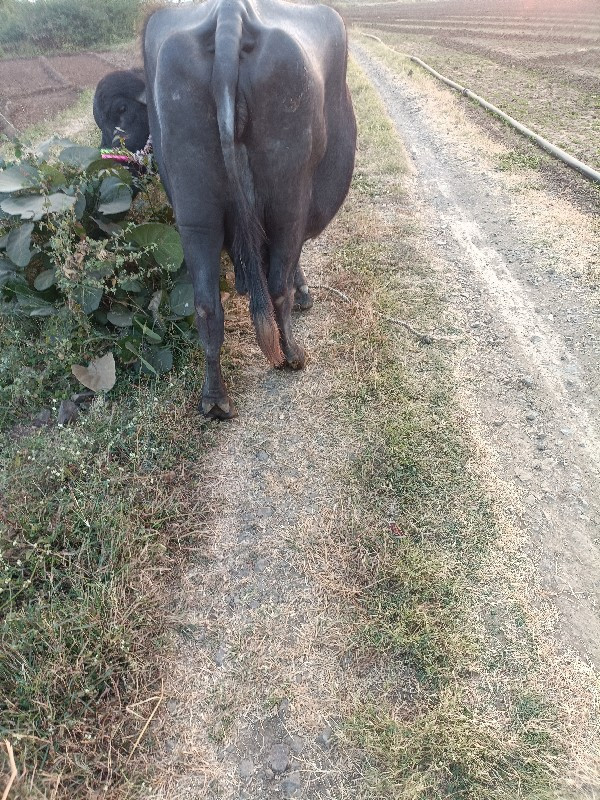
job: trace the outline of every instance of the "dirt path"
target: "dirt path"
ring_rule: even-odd
[[[455,367],[466,410],[490,470],[492,488],[515,501],[503,510],[507,519],[529,539],[547,595],[557,606],[563,639],[596,665],[600,667],[600,553],[597,546],[600,529],[600,316],[598,292],[581,282],[582,274],[600,270],[597,221],[581,216],[565,202],[527,189],[527,180],[511,184],[491,169],[490,147],[476,127],[459,117],[452,97],[431,83],[417,85],[405,76],[401,79],[358,44],[352,51],[384,99],[388,111],[412,156],[415,172],[414,197],[428,220],[430,252],[446,285],[446,300],[458,330],[469,331]]]
[[[207,547],[202,559],[185,576],[175,604],[177,664],[169,664],[165,759],[165,771],[172,774],[156,798],[343,798],[357,797],[361,771],[350,755],[337,749],[334,729],[344,715],[343,706],[357,689],[351,664],[341,659],[345,645],[346,596],[337,532],[352,523],[347,490],[339,481],[353,451],[348,435],[337,428],[330,412],[336,389],[335,369],[325,357],[334,310],[330,303],[319,302],[310,316],[297,319],[296,326],[313,357],[301,374],[268,370],[247,329],[244,343],[245,387],[238,420],[217,428],[218,443],[205,466],[205,485],[197,487],[215,513],[206,521]],[[318,265],[327,242],[306,250],[313,283],[319,283]]]

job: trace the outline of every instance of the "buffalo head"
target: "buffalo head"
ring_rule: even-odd
[[[110,73],[100,80],[96,88],[93,103],[94,118],[102,133],[101,148],[118,147],[122,139],[125,147],[133,152],[140,150],[146,145],[149,135],[149,129],[143,69],[142,70],[118,71]]]

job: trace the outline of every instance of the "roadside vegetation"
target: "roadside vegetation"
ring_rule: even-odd
[[[197,546],[197,530],[203,511],[197,500],[190,504],[188,490],[213,432],[199,421],[195,410],[201,361],[187,309],[174,307],[188,290],[176,281],[181,267],[180,246],[156,178],[132,183],[128,172],[100,160],[96,147],[57,144],[41,151],[20,145],[4,155],[0,256],[0,608],[0,775],[11,775],[9,743],[19,776],[9,798],[88,797],[95,791],[133,793],[128,762],[137,749],[137,741],[160,696],[159,660],[166,623],[163,585],[181,556]],[[71,372],[72,364],[83,364],[108,351],[116,353],[116,384],[87,392]],[[79,393],[70,426],[58,424],[59,406]],[[20,219],[20,206],[34,209],[34,219]],[[89,143],[96,136],[89,127],[80,138]],[[51,212],[62,204],[70,206],[66,213]]]
[[[50,53],[75,51],[111,45],[130,40],[134,34],[136,25],[142,14],[143,0],[106,0],[99,4],[91,0],[45,0],[41,2],[24,2],[20,0],[2,0],[0,7],[0,57],[20,57]]]
[[[390,319],[401,317],[419,331],[460,338],[461,332],[444,325],[443,307],[435,277],[419,243],[421,234],[403,187],[407,168],[402,149],[375,91],[355,67],[351,70],[352,85],[361,136],[346,238],[331,267],[339,272],[336,285],[353,300],[338,335],[353,338],[354,371],[344,402],[344,420],[365,443],[353,474],[357,506],[362,507],[370,523],[356,530],[356,564],[362,565],[362,621],[355,644],[364,661],[381,671],[381,681],[371,695],[360,699],[345,732],[354,744],[365,749],[371,764],[371,798],[460,798],[476,800],[574,797],[587,781],[598,779],[596,703],[593,672],[565,653],[554,653],[546,609],[531,603],[527,557],[505,523],[496,486],[491,493],[454,396],[452,360],[460,342],[434,341],[427,344]]]

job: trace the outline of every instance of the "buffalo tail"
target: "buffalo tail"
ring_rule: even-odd
[[[223,12],[218,13],[215,36],[215,51],[212,80],[212,92],[216,104],[220,141],[231,193],[235,204],[236,214],[233,254],[236,261],[246,273],[250,302],[250,310],[259,346],[269,361],[276,366],[284,361],[280,343],[280,338],[263,266],[264,232],[257,214],[253,179],[245,147],[236,141],[236,95],[239,73],[239,61],[244,22],[240,13]]]

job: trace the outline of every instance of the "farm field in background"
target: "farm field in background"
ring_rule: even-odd
[[[141,54],[138,47],[129,44],[109,51],[43,56],[33,58],[0,60],[0,133],[12,135],[15,128],[20,132],[73,106],[81,92],[87,89],[93,89],[103,76],[115,69],[128,69],[141,66]]]
[[[349,27],[372,32],[395,49],[420,58],[448,77],[467,87],[596,169],[600,166],[600,4],[592,0],[566,2],[559,0],[451,0],[437,3],[423,2],[412,4],[383,3],[340,6]]]

